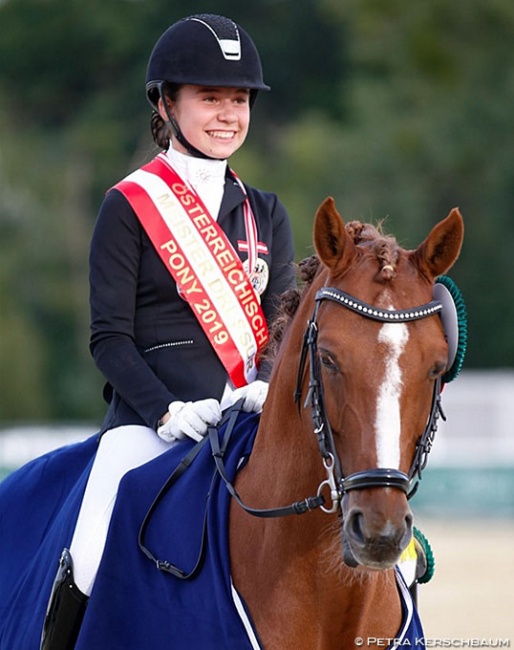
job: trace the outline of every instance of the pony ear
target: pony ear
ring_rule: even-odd
[[[353,242],[346,232],[342,218],[335,206],[335,200],[331,197],[327,197],[323,202],[318,209],[315,217],[313,238],[316,251],[320,259],[327,267],[333,271],[338,267],[345,254],[348,256],[349,249],[354,247]]]
[[[447,272],[452,266],[459,256],[464,236],[464,226],[463,219],[458,208],[454,208],[445,219],[438,223],[413,253],[413,258],[421,272],[432,279]]]

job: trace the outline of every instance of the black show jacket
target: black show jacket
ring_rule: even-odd
[[[115,189],[107,193],[98,215],[90,248],[90,289],[91,331],[90,348],[97,366],[107,380],[104,395],[110,404],[101,431],[128,424],[144,424],[154,429],[173,400],[193,401],[210,397],[221,399],[228,376],[190,307],[178,294],[176,284],[143,229],[138,218],[123,195]],[[268,286],[261,297],[263,310],[268,323],[274,314],[280,294],[295,284],[293,240],[288,215],[276,195],[246,186],[257,225],[258,241],[267,244],[268,254],[258,253],[269,265],[270,276]],[[243,209],[244,195],[228,170],[218,221],[241,259],[247,259],[247,253],[238,251],[238,240],[246,241]]]

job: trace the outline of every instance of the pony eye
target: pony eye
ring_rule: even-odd
[[[332,357],[328,353],[321,351],[320,352],[319,358],[322,365],[326,368],[333,371],[337,371],[338,369],[337,365]]]
[[[446,363],[442,362],[436,362],[432,368],[429,373],[430,378],[432,379],[436,379],[444,373],[446,369]]]

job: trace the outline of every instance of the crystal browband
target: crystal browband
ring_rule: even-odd
[[[442,310],[442,303],[435,300],[411,309],[389,310],[378,308],[361,301],[350,295],[338,289],[324,287],[316,293],[316,300],[318,303],[326,299],[339,303],[353,311],[371,319],[383,322],[405,322],[418,320],[437,313]]]

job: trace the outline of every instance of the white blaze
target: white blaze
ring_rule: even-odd
[[[377,467],[399,469],[400,463],[400,434],[401,430],[400,409],[400,401],[402,385],[402,376],[399,359],[404,349],[409,337],[407,325],[403,323],[385,323],[380,330],[378,337],[379,342],[385,344],[388,348],[385,360],[385,374],[378,393],[375,425],[377,452]]]

